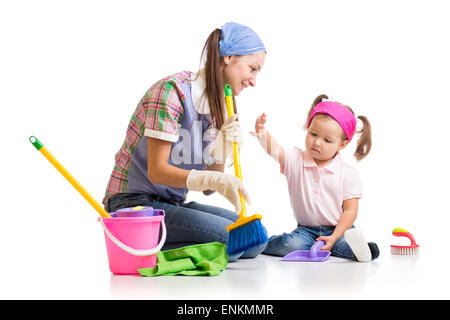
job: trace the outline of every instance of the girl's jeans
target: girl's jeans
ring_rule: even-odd
[[[165,210],[165,222],[167,230],[167,238],[162,250],[172,249],[197,244],[217,241],[226,244],[228,241],[228,233],[225,228],[234,222],[238,219],[238,215],[232,211],[218,207],[198,203],[193,201],[188,203],[183,203],[171,202],[152,195],[136,193],[120,193],[113,196],[108,200],[106,208],[107,212],[113,212],[123,208],[139,206],[151,206],[156,209],[161,209]],[[242,253],[228,257],[229,262],[234,261],[241,257],[244,258],[253,258],[262,252],[266,248],[266,243]]]
[[[334,226],[330,226],[308,227],[299,225],[290,234],[284,233],[281,235],[275,235],[270,237],[266,248],[263,252],[264,254],[280,256],[284,256],[293,251],[300,250],[309,250],[319,236],[330,236],[333,232],[335,228]],[[331,251],[331,255],[352,260],[358,260],[342,235],[335,243]]]

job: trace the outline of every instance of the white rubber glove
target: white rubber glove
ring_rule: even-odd
[[[217,171],[199,170],[192,169],[188,175],[186,183],[188,190],[196,191],[213,190],[217,191],[231,202],[235,207],[237,213],[241,213],[241,205],[238,191],[240,191],[247,203],[250,204],[250,199],[248,193],[243,184],[239,179],[234,176]]]
[[[210,150],[212,156],[213,156],[217,163],[225,163],[228,158],[233,155],[233,142],[237,142],[238,144],[242,144],[243,140],[243,133],[238,120],[236,122],[237,116],[235,113],[234,115],[227,119],[224,123],[217,136],[215,141],[212,146]]]

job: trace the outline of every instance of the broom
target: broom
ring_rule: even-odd
[[[241,207],[238,220],[234,223],[226,227],[226,229],[229,233],[229,237],[227,247],[227,253],[231,255],[240,253],[264,243],[268,240],[267,234],[261,223],[262,216],[258,214],[253,215],[249,217],[246,214],[246,208],[245,201],[241,193],[239,192]],[[233,157],[235,172],[235,176],[242,181],[242,177],[239,153],[238,145],[235,141],[233,144]],[[231,87],[228,83],[225,86],[225,94],[228,118],[234,115],[233,99]]]
[[[47,159],[72,185],[94,208],[100,215],[100,216],[104,218],[111,217],[100,205],[87,191],[68,171],[47,149],[40,140],[39,140],[34,136],[30,136],[29,140],[35,147],[39,151],[44,155]]]

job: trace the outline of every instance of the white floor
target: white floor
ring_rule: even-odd
[[[86,252],[77,251],[48,254],[44,251],[41,260],[38,252],[31,253],[28,262],[25,258],[15,265],[2,262],[0,276],[0,299],[207,299],[391,299],[450,299],[449,289],[450,279],[448,275],[449,265],[446,254],[439,249],[423,248],[418,256],[391,256],[388,244],[381,244],[382,254],[378,260],[368,263],[357,263],[333,257],[323,263],[310,263],[280,262],[277,257],[261,256],[251,260],[241,260],[236,263],[229,264],[227,269],[216,277],[163,276],[154,278],[135,276],[118,276],[109,274],[105,252],[102,256],[93,256],[86,260]]]
[[[369,263],[358,263],[332,257],[323,263],[308,263],[280,262],[277,257],[261,256],[251,260],[241,260],[231,264],[218,277],[187,277],[181,276],[148,278],[137,276],[114,276],[109,271],[103,232],[97,220],[98,215],[48,163],[39,154],[31,153],[39,159],[33,167],[23,167],[30,171],[23,178],[16,180],[17,185],[27,185],[31,191],[24,199],[22,193],[14,193],[4,201],[0,227],[0,299],[450,299],[450,256],[447,249],[448,237],[444,228],[450,224],[445,196],[432,201],[417,197],[417,202],[397,201],[406,207],[402,210],[396,210],[395,202],[363,204],[357,227],[363,230],[367,240],[377,242],[381,252],[379,259]],[[270,235],[292,230],[293,224],[288,200],[282,202],[266,201],[266,210],[251,210],[264,213],[264,223]],[[391,234],[392,228],[397,226],[406,228],[412,232],[421,248],[418,256],[391,256],[390,244],[397,240]],[[220,196],[211,196],[207,201],[221,200]],[[259,198],[255,203],[265,203]],[[278,210],[273,206],[282,205]],[[93,194],[102,194],[97,190]]]

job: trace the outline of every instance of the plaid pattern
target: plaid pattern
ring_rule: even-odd
[[[183,114],[183,107],[185,98],[183,92],[179,86],[178,81],[184,81],[190,78],[190,74],[185,74],[181,73],[179,78],[164,80],[157,83],[146,95],[141,102],[146,117],[144,134],[151,137],[160,138],[174,142],[178,141],[178,130],[180,127],[180,120]]]
[[[105,205],[108,198],[114,194],[127,192],[128,174],[128,170],[131,164],[131,156],[143,136],[147,136],[173,142],[178,141],[178,131],[181,125],[180,123],[184,110],[185,96],[180,85],[191,81],[192,72],[184,71],[165,78],[154,84],[146,93],[139,103],[130,121],[127,129],[125,141],[115,157],[115,164],[110,178],[107,187],[103,203]],[[214,140],[216,135],[215,122],[208,128],[210,142]]]

